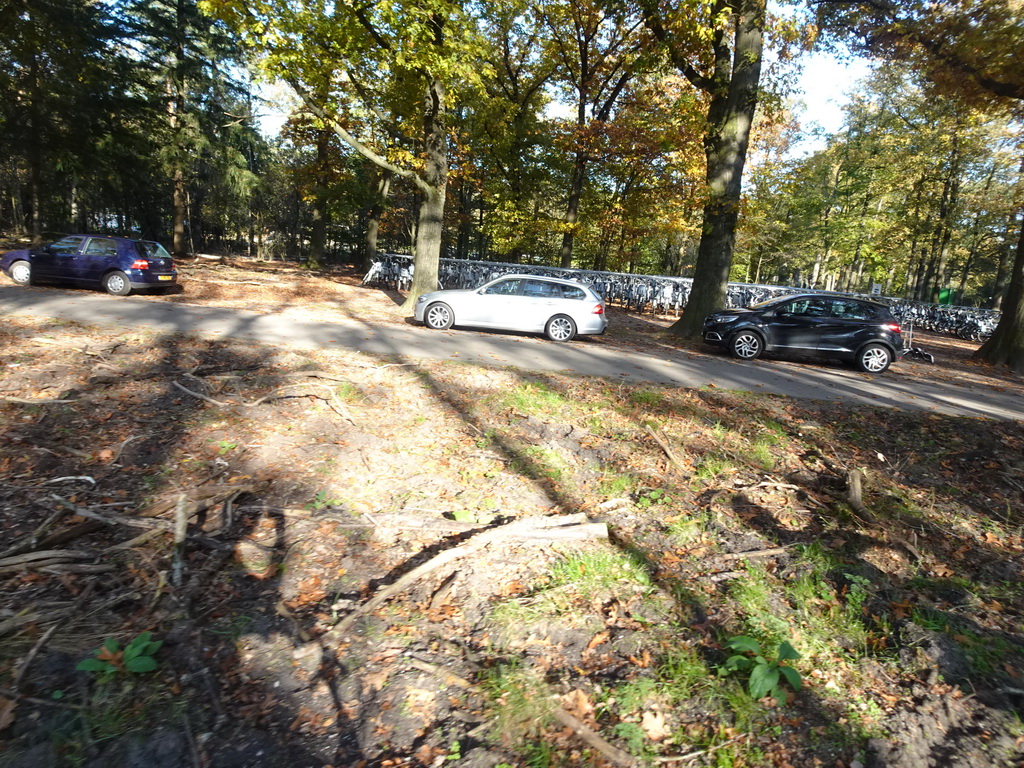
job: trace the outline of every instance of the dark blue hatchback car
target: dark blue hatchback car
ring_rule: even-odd
[[[177,282],[177,274],[170,254],[157,242],[102,235],[71,235],[45,246],[8,252],[0,256],[0,268],[18,285],[30,285],[37,282],[70,282],[78,284],[100,286],[111,294],[123,296],[135,291],[168,289]]]

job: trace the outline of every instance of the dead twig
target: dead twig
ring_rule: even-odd
[[[41,537],[61,519],[68,514],[68,510],[62,508],[53,512],[27,537],[12,546],[0,554],[0,559],[30,551],[37,546]]]
[[[56,563],[52,565],[40,566],[37,569],[43,572],[55,575],[68,574],[88,574],[107,573],[117,570],[118,566],[111,564],[60,563]]]
[[[101,514],[74,504],[55,494],[49,496],[59,504],[79,516],[110,525],[121,525],[148,529],[157,528],[164,530],[173,530],[174,524],[169,521],[147,518],[135,517],[113,513]]]
[[[185,387],[177,381],[173,381],[172,384],[180,390],[191,396],[209,403],[221,407],[228,407],[232,404],[219,401],[189,389]]]
[[[172,585],[177,588],[181,587],[184,570],[184,555],[187,536],[188,523],[189,519],[186,493],[180,493],[175,509],[174,528],[174,546],[172,562]]]
[[[60,626],[60,623],[55,623],[42,635],[38,639],[21,664],[14,679],[13,687],[15,691],[19,690],[22,682],[27,673],[30,666],[42,647],[46,644]]]
[[[56,562],[70,560],[94,558],[95,555],[87,552],[67,550],[46,550],[11,556],[0,559],[0,568],[4,568],[30,564],[36,561],[52,561]]]
[[[58,628],[67,626],[65,622],[59,621],[51,626],[36,642],[21,664],[14,678],[13,687],[15,691],[19,691],[22,682],[36,656],[51,638]],[[90,582],[74,601],[65,615],[74,616],[85,602],[91,595],[96,586],[95,582]]]
[[[663,764],[678,762],[688,761],[713,752],[723,748],[737,741],[741,737],[735,737],[719,744],[715,745],[709,748],[688,753],[684,755],[672,756],[666,756],[655,758],[655,762]]]
[[[559,723],[573,731],[576,736],[588,746],[597,751],[613,764],[627,768],[633,768],[642,764],[636,758],[611,744],[583,722],[562,707],[556,706],[552,710],[552,715]],[[413,658],[409,662],[412,667],[435,676],[443,682],[466,691],[483,695],[479,687],[468,681],[435,665]]]
[[[609,743],[592,729],[576,717],[564,709],[557,707],[552,714],[558,722],[572,730],[581,741],[598,752],[614,764],[628,768],[641,765],[639,761],[631,755]]]
[[[128,444],[133,441],[145,437],[145,435],[131,435],[121,443],[111,461],[111,464],[118,464],[123,453]]]
[[[175,380],[172,384],[182,391],[192,396],[219,407],[236,407],[253,408],[271,400],[286,397],[317,397],[311,393],[304,393],[297,395],[285,395],[281,393],[291,389],[301,387],[318,386],[329,391],[330,398],[320,397],[330,401],[332,409],[355,426],[355,422],[345,405],[339,400],[334,392],[326,385],[318,385],[305,382],[281,387],[258,399],[250,402],[232,403],[219,401],[185,387]]]
[[[95,486],[96,484],[96,480],[89,476],[66,476],[62,477],[56,478],[50,480],[44,481],[41,485],[55,484],[60,482],[75,481],[79,480],[88,482]]]
[[[37,705],[49,706],[62,709],[78,711],[83,711],[89,708],[85,706],[72,704],[66,702],[53,700],[21,695],[16,692],[6,688],[0,688],[0,695],[8,698],[13,701],[18,700]]]
[[[73,403],[79,401],[76,399],[40,399],[22,398],[11,396],[2,396],[0,400],[11,403],[33,405],[54,404]]]
[[[785,554],[788,550],[787,546],[773,548],[733,553],[728,553],[717,555],[717,559],[726,560],[732,560],[775,556]]]
[[[676,456],[666,440],[659,435],[650,425],[645,425],[646,431],[662,449],[670,461],[676,468],[682,472],[686,471],[685,467]]]

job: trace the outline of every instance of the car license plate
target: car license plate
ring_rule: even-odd
[[[159,275],[157,280],[164,281],[168,281],[172,279],[172,275]]]

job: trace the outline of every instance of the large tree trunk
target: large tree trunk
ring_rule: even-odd
[[[446,112],[444,83],[437,79],[433,79],[429,82],[424,120],[426,165],[424,180],[428,189],[424,191],[424,198],[420,207],[415,248],[414,273],[408,296],[401,308],[405,311],[413,311],[418,296],[437,289],[448,172]]]
[[[1011,278],[1004,302],[1003,311],[998,325],[993,334],[974,355],[974,359],[997,365],[1004,365],[1017,372],[1024,372],[1024,224],[1022,224]]]
[[[41,78],[41,69],[38,53],[33,53],[30,66],[31,74],[30,80],[31,100],[29,111],[30,127],[28,141],[29,183],[29,196],[31,207],[31,232],[33,245],[39,245],[42,241],[42,155],[41,136],[43,120],[40,89],[42,85]]]
[[[184,144],[184,129],[182,118],[185,108],[185,81],[184,77],[185,57],[185,9],[182,0],[178,0],[176,5],[174,53],[167,84],[168,94],[168,121],[173,144],[172,171],[172,254],[177,257],[185,255],[188,251],[186,239],[186,212],[187,206],[185,172],[184,167],[187,154]]]
[[[362,271],[365,272],[369,270],[377,254],[380,219],[384,211],[389,193],[392,175],[390,171],[381,170],[377,188],[377,197],[369,212],[365,244],[362,262]]]
[[[309,268],[318,269],[324,266],[325,260],[329,216],[328,201],[329,147],[330,135],[327,130],[320,128],[316,134],[316,153],[313,196],[311,207],[310,251],[308,257]]]
[[[735,27],[735,39],[731,65],[723,31],[716,38],[716,56],[708,118],[708,133],[705,139],[708,197],[703,214],[703,226],[690,298],[681,317],[669,330],[684,337],[700,337],[705,315],[724,307],[729,274],[733,259],[736,227],[738,219],[742,180],[750,132],[757,101],[762,59],[765,6],[763,0],[738,0]]]
[[[565,229],[559,253],[559,263],[562,268],[571,268],[579,204],[586,179],[586,159],[582,149],[577,153],[570,181],[570,186],[564,222]]]

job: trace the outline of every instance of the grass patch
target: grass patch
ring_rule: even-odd
[[[595,548],[569,555],[552,568],[550,587],[555,588],[571,586],[583,594],[592,595],[606,590],[620,588],[624,585],[637,585],[648,589],[652,584],[650,576],[644,564],[627,554],[608,548]]]
[[[522,413],[534,415],[549,415],[563,411],[573,403],[559,392],[540,382],[526,382],[513,388],[502,396],[502,406]]]
[[[551,693],[539,670],[525,667],[516,661],[501,664],[487,672],[482,686],[489,695],[493,732],[501,737],[529,737],[538,735],[551,718]]]

